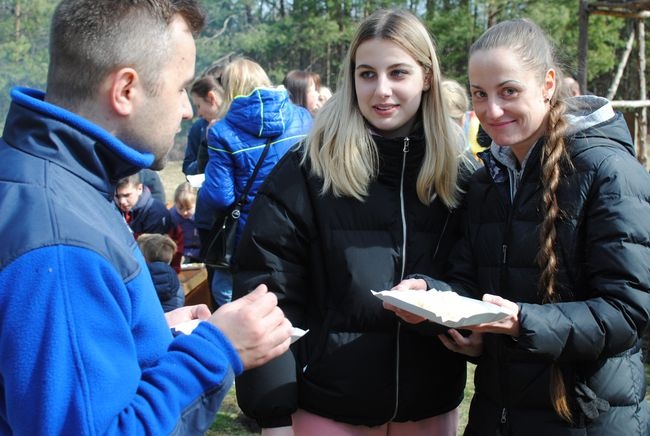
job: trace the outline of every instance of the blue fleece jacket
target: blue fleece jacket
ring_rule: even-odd
[[[152,164],[153,156],[135,151],[100,128],[74,114],[42,101],[45,94],[24,88],[12,90],[12,101],[0,146],[0,271],[0,434],[200,434],[211,421],[234,376],[242,371],[242,364],[234,348],[218,329],[203,321],[192,334],[172,337],[142,256],[128,228],[112,202],[115,181]]]

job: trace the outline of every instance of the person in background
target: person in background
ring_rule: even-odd
[[[313,116],[321,106],[319,96],[320,78],[317,74],[301,70],[292,70],[288,72],[283,81],[283,85],[287,91],[293,104],[306,108]],[[317,77],[318,82],[315,81]]]
[[[440,338],[450,350],[470,356],[477,362],[474,394],[464,435],[649,435],[650,428],[644,368],[641,357],[640,337],[650,318],[650,176],[634,156],[634,145],[622,115],[604,98],[589,96],[568,98],[550,40],[534,22],[519,19],[500,23],[487,30],[469,49],[469,78],[474,109],[493,145],[480,156],[486,165],[475,173],[467,195],[467,225],[463,238],[454,252],[445,282],[410,278],[397,288],[452,290],[502,307],[512,314],[497,322],[466,327],[469,337],[452,329]],[[405,320],[417,323],[423,319],[401,313]]]
[[[319,98],[320,106],[322,107],[332,96],[332,92],[329,87],[322,85],[321,85],[319,89]]]
[[[111,0],[62,0],[53,13],[50,35],[47,92],[14,87],[0,145],[0,211],[0,238],[0,434],[38,435],[123,434],[202,434],[212,424],[221,401],[231,387],[233,376],[276,357],[289,348],[291,325],[276,304],[276,297],[260,285],[249,298],[224,306],[212,315],[204,304],[163,313],[143,257],[130,230],[114,204],[115,182],[144,168],[163,169],[181,122],[193,115],[186,88],[194,75],[195,55],[194,37],[203,26],[205,15],[194,0],[115,1]],[[186,322],[199,322],[191,333],[173,338],[170,328]],[[19,201],[30,205],[13,214]]]
[[[166,202],[166,196],[163,184],[158,173],[158,172],[152,170],[147,168],[143,168],[145,169],[140,170],[139,175],[142,185],[146,187],[150,192],[153,198],[165,204]]]
[[[251,285],[265,283],[278,297],[280,306],[295,326],[309,331],[288,353],[236,379],[237,398],[243,411],[262,426],[262,434],[329,435],[455,435],[466,376],[465,358],[446,349],[436,337],[437,328],[417,328],[401,323],[370,291],[391,288],[408,274],[423,270],[435,276],[446,270],[449,251],[460,235],[461,220],[454,211],[461,201],[462,132],[452,121],[441,95],[439,66],[432,40],[424,25],[413,14],[399,10],[378,10],[363,21],[355,34],[343,64],[337,92],[319,112],[313,129],[300,148],[289,153],[275,168],[257,194],[238,248],[235,281],[235,298],[243,298]]]
[[[205,144],[206,131],[209,121],[204,118],[199,116],[192,124],[188,133],[186,147],[182,167],[183,174],[190,175],[202,174],[202,172],[198,166],[198,154],[203,142]]]
[[[441,84],[441,91],[443,94],[443,98],[449,106],[450,113],[453,119],[463,130],[466,142],[465,154],[476,169],[480,165],[480,161],[477,156],[477,153],[485,149],[477,142],[479,123],[473,111],[470,111],[470,104],[466,89],[459,82],[449,79],[444,79]]]
[[[154,198],[148,188],[142,184],[139,172],[130,176],[118,180],[115,189],[115,202],[132,232],[135,239],[143,233],[149,233],[168,234],[177,244],[178,249],[172,263],[174,269],[179,273],[184,249],[184,244],[182,231],[172,220],[170,213],[165,204]]]
[[[581,95],[579,83],[572,77],[570,76],[566,76],[568,77],[564,77],[562,82],[563,84],[566,88],[570,96],[579,96]]]
[[[169,232],[174,225],[165,204],[154,198],[148,188],[141,182],[140,173],[137,173],[121,179],[117,182],[115,190],[115,202],[124,217],[125,220],[134,233],[136,238],[139,234],[146,233],[158,233],[163,234]]]
[[[198,194],[195,222],[201,236],[201,244],[207,244],[206,240],[216,214],[223,212],[240,197],[267,143],[270,148],[253,183],[241,212],[237,227],[237,241],[246,222],[250,205],[263,181],[276,164],[288,150],[305,137],[312,124],[311,116],[307,110],[291,103],[286,90],[273,87],[264,69],[252,60],[241,58],[233,61],[225,66],[221,79],[226,94],[222,111],[224,116],[208,129],[208,147],[209,157],[203,185]],[[218,306],[230,301],[232,293],[232,274],[225,270],[214,270],[212,281],[212,294]]]
[[[224,90],[220,82],[223,67],[215,67],[198,80],[192,85],[191,92],[192,98],[197,108],[197,113],[208,122],[202,133],[201,141],[198,148],[197,155],[197,173],[201,174],[205,172],[205,168],[208,160],[207,135],[207,131],[210,126],[220,118],[224,99]]]
[[[197,228],[194,222],[194,218],[196,203],[196,192],[189,182],[183,182],[177,186],[174,195],[174,205],[169,209],[172,222],[181,229],[184,248],[183,253],[183,263],[196,263],[201,262],[200,253],[201,246]]]
[[[465,124],[466,114],[470,108],[470,104],[467,92],[463,86],[455,80],[446,79],[441,82],[441,90],[444,100],[448,106],[449,114],[456,124],[461,127]]]
[[[143,254],[157,294],[164,312],[168,312],[181,307],[184,305],[184,290],[176,272],[170,265],[173,257],[177,249],[175,242],[167,235],[144,233],[137,238],[138,245]]]

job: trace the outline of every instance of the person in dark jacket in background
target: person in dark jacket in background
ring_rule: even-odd
[[[164,312],[168,312],[183,306],[185,298],[183,288],[176,272],[170,265],[177,248],[175,242],[167,235],[145,233],[139,236],[137,240],[140,249],[147,263],[148,268],[152,278],[154,286]]]
[[[435,336],[442,330],[404,326],[397,317],[382,308],[381,302],[370,290],[389,289],[408,274],[424,269],[434,276],[444,271],[449,251],[460,235],[460,220],[453,211],[461,200],[459,166],[463,143],[461,128],[453,124],[441,96],[439,63],[428,31],[414,15],[400,10],[381,10],[368,17],[359,27],[346,59],[336,95],[316,115],[314,128],[299,150],[291,151],[270,174],[255,199],[237,251],[235,297],[243,297],[251,285],[263,283],[278,296],[279,304],[293,325],[310,330],[287,354],[237,380],[237,395],[241,409],[264,427],[263,434],[455,435],[465,381],[465,358],[446,349]]]
[[[182,167],[182,171],[186,176],[190,175],[203,174],[204,168],[200,168],[198,158],[202,142],[205,142],[205,137],[207,128],[209,121],[204,118],[199,116],[192,124],[188,133],[186,147]]]
[[[162,202],[154,198],[148,188],[141,181],[139,172],[130,176],[118,180],[115,190],[115,202],[127,223],[133,232],[135,240],[140,234],[148,233],[168,234],[175,242],[178,248],[171,265],[179,273],[184,249],[183,234],[181,229],[173,222],[170,212]]]
[[[215,122],[219,118],[224,99],[224,90],[220,82],[223,67],[219,66],[210,70],[200,77],[195,80],[190,89],[191,96],[199,118],[193,124],[188,135],[188,139],[185,157],[183,163],[183,171],[185,175],[203,174],[208,161],[207,140],[207,131],[211,123]]]
[[[468,327],[472,334],[466,338],[453,329],[440,338],[450,349],[476,358],[475,389],[465,435],[614,435],[638,436],[650,434],[644,367],[641,360],[640,337],[648,322],[650,310],[650,176],[634,157],[634,147],[624,120],[606,99],[593,96],[568,98],[548,38],[538,26],[528,20],[512,20],[491,27],[470,48],[469,77],[474,109],[484,129],[494,142],[481,156],[486,166],[476,172],[467,196],[467,228],[451,259],[448,284],[432,280],[411,279],[399,285],[398,289],[450,289],[506,308],[513,314],[498,322]],[[398,311],[405,320],[417,322],[423,319]]]
[[[248,211],[259,187],[267,175],[284,154],[293,146],[305,137],[312,124],[312,118],[307,110],[291,103],[286,90],[272,87],[270,80],[262,67],[251,59],[239,58],[226,65],[220,78],[226,94],[222,110],[225,115],[208,129],[208,151],[209,157],[205,173],[205,180],[198,194],[195,222],[202,239],[201,243],[208,247],[209,241],[205,240],[216,215],[225,211],[240,197],[268,141],[270,145],[269,151],[264,160],[248,194],[237,224],[237,240],[246,222]],[[214,270],[211,285],[212,294],[217,305],[221,305],[230,301],[232,293],[232,277],[229,270]]]
[[[148,188],[151,193],[152,197],[164,204],[166,203],[166,195],[162,181],[159,176],[158,172],[152,170],[147,168],[143,168],[139,173],[140,180],[143,185]]]

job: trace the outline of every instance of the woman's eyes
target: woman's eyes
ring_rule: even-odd
[[[504,88],[499,91],[499,95],[503,97],[504,98],[510,98],[515,97],[517,96],[519,92],[517,89],[513,88]],[[472,93],[472,97],[478,99],[483,99],[487,98],[487,94],[486,92],[481,90],[477,90]]]
[[[409,71],[401,69],[397,69],[389,71],[388,75],[393,78],[397,79],[402,78],[408,75]],[[377,76],[377,73],[373,71],[363,71],[359,73],[359,77],[365,79],[371,79]]]

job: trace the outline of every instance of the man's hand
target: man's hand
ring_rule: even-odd
[[[277,305],[277,299],[275,295],[268,292],[266,285],[260,285],[251,293],[230,303],[221,306],[208,320],[225,334],[238,352],[245,369],[249,369],[259,366],[280,355],[288,350],[291,340],[291,324]]]
[[[207,305],[203,304],[181,307],[169,312],[165,313],[165,317],[169,327],[171,327],[189,321],[197,319],[202,320],[206,320],[210,317],[211,313]]]

